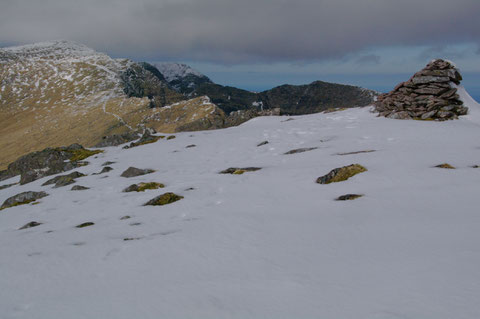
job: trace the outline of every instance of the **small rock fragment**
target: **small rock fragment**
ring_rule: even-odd
[[[445,163],[437,165],[434,167],[438,168],[451,169],[455,169],[455,167],[447,163]]]
[[[340,196],[335,200],[339,201],[354,200],[358,198],[362,197],[365,195],[357,194],[347,194],[345,195]]]
[[[26,224],[20,228],[18,229],[21,230],[26,229],[39,226],[40,225],[41,225],[43,224],[35,221],[31,221],[33,222],[30,222]]]
[[[284,155],[288,155],[293,154],[305,152],[313,150],[318,149],[318,147],[314,147],[310,148],[300,148],[288,151],[289,152],[284,153]]]
[[[82,228],[91,226],[96,225],[92,222],[87,222],[80,224],[74,227],[78,228]]]
[[[259,147],[265,145],[269,143],[268,141],[264,141],[260,143],[256,146]]]

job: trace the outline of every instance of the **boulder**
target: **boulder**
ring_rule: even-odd
[[[71,190],[74,191],[78,191],[91,189],[89,187],[79,186],[81,185],[76,185],[72,187]]]
[[[151,183],[145,183],[133,184],[123,190],[123,192],[142,192],[146,190],[151,190],[155,189],[164,188],[165,186],[164,184],[153,182],[149,182]]]
[[[184,198],[185,197],[169,192],[158,196],[147,202],[144,206],[160,206],[170,204],[174,202],[178,201]]]
[[[27,204],[35,201],[44,197],[48,196],[48,194],[44,192],[39,192],[27,191],[13,196],[4,201],[4,202],[0,208],[0,210],[11,207]]]

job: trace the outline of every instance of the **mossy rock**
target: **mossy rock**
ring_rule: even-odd
[[[4,202],[0,208],[0,210],[21,205],[23,205],[31,203],[41,198],[48,196],[48,194],[44,192],[36,192],[28,191],[13,196],[4,201]]]
[[[165,185],[161,183],[152,182],[146,183],[133,184],[122,191],[125,192],[143,192],[146,190],[153,190],[166,187],[165,186]]]
[[[176,136],[175,135],[171,135],[167,137],[167,140],[171,140],[176,138]]]
[[[447,163],[445,163],[437,165],[434,167],[438,168],[451,169],[455,169],[455,167]]]
[[[178,195],[171,192],[169,192],[158,196],[147,202],[144,206],[160,206],[170,204],[180,200],[184,198],[183,196]]]
[[[232,167],[230,168],[229,168],[220,172],[220,174],[226,174],[241,175],[246,172],[252,172],[260,170],[262,168],[256,167],[248,167],[242,168]]]
[[[367,171],[366,168],[359,164],[352,164],[352,165],[336,168],[331,171],[326,175],[320,177],[315,181],[320,184],[327,184],[344,181],[360,173]]]
[[[347,195],[338,196],[340,197],[336,198],[337,201],[341,201],[354,200],[364,196],[365,195],[357,194],[345,194]]]
[[[97,150],[81,149],[78,149],[74,150],[67,150],[65,151],[71,153],[70,161],[72,162],[76,162],[81,161],[89,157],[104,152],[101,150]]]
[[[74,191],[79,191],[91,189],[89,187],[79,186],[81,185],[76,185],[72,187],[71,190]]]

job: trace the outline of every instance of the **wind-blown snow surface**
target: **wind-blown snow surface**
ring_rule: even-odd
[[[79,170],[89,174],[100,171],[103,161],[116,161],[108,175],[91,175],[78,179],[77,184],[92,188],[85,191],[71,191],[69,186],[56,189],[40,186],[46,179],[0,191],[0,201],[22,191],[44,190],[51,194],[38,204],[10,208],[0,212],[0,318],[387,318],[480,318],[480,231],[479,194],[480,170],[470,167],[480,163],[480,119],[472,115],[445,122],[404,121],[379,118],[364,108],[340,112],[296,117],[288,122],[285,117],[256,118],[238,127],[215,131],[177,134],[177,138],[126,150],[110,148]],[[335,168],[353,163],[363,164],[369,170],[344,182],[326,185],[315,184],[315,179]],[[184,200],[162,207],[145,207],[141,204],[168,190],[183,195]],[[141,181],[165,182],[167,188],[139,193],[121,193],[122,188]],[[118,176],[129,166],[157,169],[153,174],[128,179]],[[260,166],[262,170],[241,175],[219,175],[218,171],[231,167]],[[342,203],[333,199],[346,193],[362,193],[366,197]],[[282,153],[301,147],[319,147],[309,152],[287,155]],[[24,230],[16,229],[33,220],[45,223],[38,227]],[[444,161],[456,166],[456,171],[432,167]],[[377,152],[340,156],[339,153],[371,149]],[[78,229],[73,226],[91,221],[95,226]],[[259,147],[255,145],[265,140],[271,143]],[[141,238],[127,242],[123,238]],[[129,214],[131,219],[119,220]]]

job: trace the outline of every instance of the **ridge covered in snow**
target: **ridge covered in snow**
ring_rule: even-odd
[[[153,65],[159,70],[168,82],[172,82],[173,81],[182,79],[190,75],[203,78],[205,75],[185,64],[179,63],[154,63]]]
[[[368,107],[293,117],[272,116],[256,118],[240,126],[221,130],[183,133],[135,148],[112,147],[88,159],[91,164],[77,169],[88,176],[78,178],[75,185],[90,188],[82,191],[70,191],[71,186],[55,188],[41,185],[50,177],[0,190],[0,202],[23,191],[43,191],[50,194],[34,203],[5,209],[0,214],[0,306],[4,318],[95,318],[174,318],[403,318],[468,319],[480,317],[480,274],[478,187],[480,182],[479,105],[460,89],[459,93],[470,110],[468,115],[447,122],[399,120],[376,117]],[[323,185],[314,182],[335,168],[360,163],[368,170],[342,182]],[[168,191],[184,197],[166,206],[143,206],[153,198]],[[140,192],[122,192],[128,186],[141,182],[163,183],[165,188]],[[156,172],[129,178],[120,175],[131,166]],[[218,173],[230,167],[262,169],[230,175]],[[351,201],[335,201],[340,195],[359,194],[364,196]],[[107,160],[113,170],[98,175]],[[33,221],[41,224],[32,228],[18,229]],[[456,169],[434,167],[447,162]],[[11,179],[0,183],[4,185],[17,182]]]

